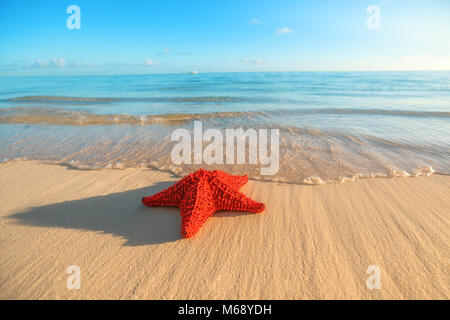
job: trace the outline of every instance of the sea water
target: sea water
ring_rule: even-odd
[[[342,182],[364,177],[386,177],[428,175],[432,173],[450,174],[450,71],[434,72],[286,72],[175,74],[96,76],[0,78],[0,162],[32,159],[86,169],[148,167],[169,171],[177,175],[183,175],[201,167],[209,169],[220,169],[236,174],[248,174],[251,178],[296,183],[317,184],[331,182]],[[279,169],[274,175],[260,175],[260,165],[247,164],[174,164],[170,153],[175,144],[170,138],[175,129],[184,128],[192,132],[195,121],[201,121],[204,129],[215,128],[223,132],[227,129],[279,129]]]

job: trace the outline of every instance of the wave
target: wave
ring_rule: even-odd
[[[289,114],[332,114],[341,115],[339,114],[347,115],[374,115],[395,116],[418,117],[450,117],[450,112],[444,111],[419,111],[415,110],[383,109],[367,109],[345,108],[318,108],[314,109],[310,108],[308,109],[281,110],[277,111],[280,113]]]
[[[87,105],[91,104],[118,103],[132,103],[134,102],[141,103],[203,103],[214,102],[219,103],[223,102],[234,103],[238,102],[243,103],[253,103],[255,106],[267,104],[283,104],[288,108],[281,108],[261,111],[268,115],[318,115],[322,114],[341,115],[368,115],[391,116],[414,117],[433,117],[450,118],[450,111],[416,110],[390,109],[384,108],[311,108],[307,106],[299,107],[306,103],[303,101],[280,99],[276,99],[265,97],[254,98],[249,97],[223,96],[204,96],[182,97],[144,97],[140,98],[130,97],[78,97],[37,95],[39,96],[24,96],[2,100],[3,102],[30,103],[46,104],[50,105],[55,104],[66,104],[69,106],[75,104]],[[214,114],[221,114],[221,112],[213,113],[198,113],[195,117],[197,120],[201,114],[206,118],[214,117]],[[163,114],[157,117],[167,118],[169,115]],[[139,123],[140,121],[131,120],[130,124]],[[180,117],[184,118],[185,114],[176,114]],[[240,112],[236,112],[237,117],[243,114]],[[114,124],[114,122],[107,121],[107,124]],[[109,116],[118,116],[111,113]],[[44,107],[35,107],[40,108],[46,109]],[[7,108],[2,109],[7,111]]]
[[[156,115],[139,115],[117,114],[93,114],[88,112],[62,109],[40,108],[4,108],[0,110],[0,123],[21,124],[38,124],[61,125],[87,126],[92,125],[117,125],[121,124],[134,125],[169,124],[176,124],[193,120],[200,120],[214,118],[237,118],[259,114],[263,114],[260,112],[233,112],[201,113],[186,114],[180,113]]]
[[[121,100],[118,98],[100,98],[80,97],[58,96],[20,96],[22,97],[10,98],[3,101],[20,102],[101,102],[114,101]]]
[[[378,178],[389,178],[408,177],[412,177],[429,176],[436,173],[434,169],[430,166],[425,165],[412,169],[410,173],[406,170],[391,170],[389,173],[375,172],[367,174],[359,173],[353,174],[352,176],[344,177],[343,176],[328,180],[324,180],[318,176],[310,176],[304,179],[300,184],[311,185],[317,185],[337,183],[353,182],[359,179]],[[448,174],[442,173],[437,174],[447,175]]]
[[[74,126],[10,126],[2,133],[4,138],[0,142],[0,160],[17,159],[24,159],[48,161],[81,169],[98,169],[107,168],[120,169],[140,167],[147,167],[170,172],[176,175],[183,175],[201,167],[209,170],[218,169],[235,174],[247,174],[250,178],[288,183],[307,184],[340,183],[363,178],[381,178],[407,176],[428,175],[434,173],[450,174],[450,154],[446,145],[442,143],[410,140],[401,141],[391,137],[379,137],[368,134],[336,129],[323,129],[312,127],[299,127],[282,124],[270,116],[271,122],[265,122],[265,114],[256,112],[241,112],[198,114],[170,114],[154,116],[112,115],[97,115],[84,112],[56,109],[13,108],[6,111],[7,120],[0,109],[0,124],[5,121],[14,122],[65,124],[69,123]],[[171,140],[172,123],[215,117],[220,119],[203,122],[203,130],[214,128],[224,131],[231,126],[247,128],[276,128],[280,129],[279,157],[274,158],[280,171],[271,177],[263,175],[261,169],[268,167],[267,163],[260,162],[255,164],[225,164],[224,156],[228,151],[227,138],[222,142],[222,160],[214,164],[189,164],[195,162],[176,164],[172,159],[172,153],[175,142]],[[93,126],[113,123],[137,124],[120,126]],[[250,142],[246,146],[245,159],[249,161],[250,153]],[[192,136],[195,132],[191,125],[184,125]],[[232,143],[233,154],[238,154],[237,144]],[[207,147],[211,141],[202,140],[203,149]],[[151,126],[147,123],[168,124]]]
[[[329,184],[337,184],[353,182],[363,179],[392,178],[399,178],[408,177],[413,178],[430,176],[434,174],[448,176],[450,173],[437,172],[430,166],[425,165],[412,169],[410,173],[406,170],[393,170],[388,173],[378,172],[368,173],[358,173],[345,177],[338,177],[334,179],[323,179],[317,175],[310,176],[299,181],[283,178],[276,176],[266,176],[263,178],[260,176],[254,176],[250,175],[249,179],[257,181],[263,181],[290,184],[318,186]],[[160,166],[154,163],[150,164],[146,163],[137,163],[136,165],[130,166],[120,162],[113,162],[93,165],[85,164],[79,161],[73,160],[69,161],[61,160],[43,160],[24,157],[11,158],[13,159],[4,158],[0,160],[0,165],[16,162],[24,162],[33,161],[44,164],[51,165],[55,165],[67,167],[73,170],[108,170],[141,169],[146,168],[169,173],[177,177],[182,177],[196,170],[195,169],[187,171],[182,170],[178,167]],[[226,169],[221,169],[226,171]]]
[[[307,115],[334,114],[332,115],[370,115],[391,116],[414,117],[435,117],[446,118],[450,117],[450,112],[440,111],[420,111],[398,110],[374,109],[369,110],[365,109],[298,109],[290,110],[286,109],[278,110],[243,111],[239,112],[234,111],[226,112],[194,113],[171,113],[156,115],[109,114],[95,114],[84,111],[65,109],[44,108],[38,107],[19,107],[15,108],[0,108],[0,123],[66,125],[84,126],[93,125],[114,125],[121,124],[136,125],[167,124],[176,124],[193,120],[200,120],[216,118],[232,118],[251,117],[256,115],[269,117],[278,116]]]
[[[139,97],[141,98],[133,97],[113,97],[109,98],[101,97],[81,97],[59,96],[50,96],[40,95],[38,96],[24,96],[2,100],[8,102],[49,103],[71,103],[75,102],[82,103],[93,103],[116,102],[209,102],[219,102],[223,101],[232,102],[242,101],[246,99],[240,97],[226,96],[204,96],[182,97]]]

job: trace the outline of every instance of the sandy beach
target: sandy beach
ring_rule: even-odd
[[[180,210],[175,208],[145,208],[140,201],[141,197],[153,194],[172,184],[177,178],[168,173],[148,169],[104,170],[82,170],[30,161],[0,164],[0,299],[298,299],[448,299],[450,295],[450,249],[450,177],[441,175],[411,178],[365,179],[349,183],[312,186],[251,181],[241,189],[245,194],[266,204],[266,211],[260,214],[216,213],[191,240],[180,237]],[[81,289],[67,290],[67,267],[78,265],[81,271]],[[379,265],[381,289],[369,290],[366,285],[369,265]]]

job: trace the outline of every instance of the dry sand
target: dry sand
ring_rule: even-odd
[[[450,267],[450,177],[435,175],[428,177],[384,179],[367,179],[343,184],[316,186],[302,186],[250,181],[242,190],[247,195],[266,204],[267,210],[261,214],[222,213],[210,218],[194,239],[180,239],[180,211],[174,208],[143,208],[139,198],[156,193],[177,180],[167,173],[143,169],[85,171],[34,162],[0,164],[0,298],[13,299],[21,298],[64,299],[95,298],[118,299],[317,299],[380,299],[450,298]],[[381,290],[369,290],[366,285],[368,265],[379,265],[381,272]],[[81,290],[68,290],[66,286],[68,275],[66,271],[69,265],[79,265],[81,272]]]

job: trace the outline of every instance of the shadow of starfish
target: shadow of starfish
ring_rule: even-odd
[[[167,243],[182,240],[180,232],[181,220],[179,208],[150,208],[142,206],[141,197],[159,192],[172,185],[174,181],[158,183],[148,187],[100,196],[51,204],[38,207],[33,207],[21,212],[6,217],[15,223],[24,225],[55,228],[77,229],[100,232],[117,236],[126,240],[123,246],[137,246]],[[215,216],[220,217],[237,216],[231,212],[217,212]]]

